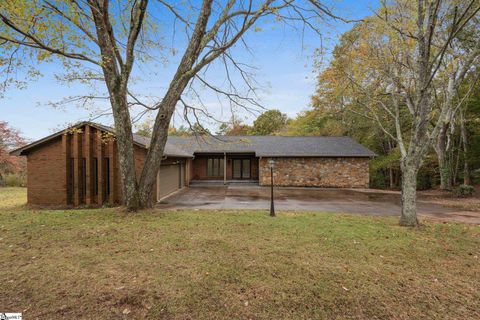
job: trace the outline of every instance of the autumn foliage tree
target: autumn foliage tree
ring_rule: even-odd
[[[21,136],[19,131],[12,128],[4,121],[0,121],[0,186],[5,186],[4,175],[11,173],[17,173],[20,171],[25,169],[25,162],[23,158],[17,156],[13,156],[9,154],[10,151],[21,146],[25,143],[24,139]]]
[[[287,115],[276,109],[272,109],[264,112],[255,120],[249,134],[256,135],[270,135],[275,133],[279,131],[285,127],[287,123],[288,119]]]
[[[473,0],[466,1],[444,0],[423,1],[397,0],[395,1],[382,1],[382,6],[373,16],[358,24],[349,32],[343,36],[341,46],[336,48],[334,60],[322,74],[319,84],[319,93],[316,104],[326,97],[340,110],[346,110],[370,120],[391,142],[392,147],[398,152],[401,174],[402,204],[401,225],[414,226],[418,224],[416,205],[416,194],[418,173],[431,149],[451,121],[452,101],[465,78],[473,70],[472,66],[478,57],[480,41],[476,32],[462,32],[478,25],[480,2]],[[459,48],[460,40],[474,44],[468,47]]]

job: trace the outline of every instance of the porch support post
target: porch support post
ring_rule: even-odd
[[[188,187],[189,186],[190,178],[190,159],[186,159],[185,162],[185,173],[184,177],[185,177],[184,185]]]
[[[224,185],[228,184],[227,183],[227,161],[226,152],[224,152],[224,164],[223,162],[224,168],[224,174],[223,172],[224,178]]]

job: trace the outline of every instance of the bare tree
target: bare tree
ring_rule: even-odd
[[[472,93],[477,81],[480,58],[480,25],[478,19],[474,17],[469,25],[460,32],[458,38],[452,40],[450,44],[445,51],[444,57],[433,85],[434,95],[434,104],[438,106],[439,110],[446,110],[445,118],[441,121],[438,135],[434,144],[434,148],[437,154],[440,174],[440,188],[444,190],[451,190],[452,186],[452,154],[453,142],[452,140],[458,120],[458,114],[462,106]],[[459,90],[464,83],[467,90]],[[465,83],[467,78],[470,83]],[[444,32],[445,36],[449,33]]]
[[[470,168],[468,158],[468,137],[465,120],[465,110],[463,109],[461,110],[460,111],[460,129],[462,144],[463,155],[464,167],[463,176],[464,174],[463,184],[467,185],[471,185],[471,181]]]
[[[354,95],[347,103],[353,106],[360,106],[362,110],[351,110],[371,119],[393,140],[400,150],[400,164],[402,175],[402,208],[400,225],[413,226],[418,225],[416,205],[417,174],[423,163],[425,156],[436,141],[454,109],[453,103],[458,87],[463,81],[478,53],[476,48],[463,57],[460,62],[447,65],[448,50],[456,44],[463,29],[479,17],[480,3],[476,0],[472,0],[460,2],[451,0],[415,0],[399,0],[390,2],[382,1],[382,6],[375,15],[356,27],[355,34],[351,41],[349,56],[344,59],[342,69]],[[437,84],[442,78],[442,70],[447,72],[449,90],[445,92],[440,104],[436,104]]]
[[[73,0],[69,1],[51,0],[24,1],[14,0],[0,3],[0,41],[29,50],[40,60],[58,57],[73,70],[86,65],[90,68],[79,76],[82,80],[99,79],[105,83],[114,119],[124,199],[127,209],[134,210],[151,205],[151,194],[164,150],[170,122],[178,103],[195,113],[206,111],[191,106],[182,99],[186,89],[191,89],[194,81],[200,82],[206,87],[222,95],[235,105],[255,104],[255,98],[239,95],[229,76],[229,68],[236,70],[249,86],[251,82],[245,66],[236,60],[230,49],[239,44],[247,45],[243,35],[262,19],[271,19],[280,23],[299,24],[319,32],[318,25],[319,20],[334,16],[328,8],[316,0],[300,1],[296,0],[228,1],[203,0],[199,8],[178,7],[174,1],[158,0],[154,2],[147,0],[121,1],[97,0]],[[174,17],[177,23],[181,24],[188,40],[175,73],[162,98],[153,103],[145,103],[130,90],[131,76],[137,58],[150,53],[140,44],[149,43],[145,39],[154,33],[153,28],[148,29],[148,18],[154,15],[154,11],[147,8],[158,5]],[[135,173],[132,132],[132,120],[129,108],[133,105],[142,106],[148,111],[156,113],[150,146],[141,175],[137,177]],[[217,59],[225,64],[229,86],[225,89],[217,87],[207,81],[202,74]],[[75,78],[78,74],[71,71],[70,76]]]
[[[418,224],[416,209],[416,196],[417,174],[426,154],[433,143],[437,138],[448,116],[451,104],[445,103],[440,107],[436,125],[432,126],[432,113],[434,109],[433,92],[433,82],[444,60],[446,51],[450,45],[469,21],[477,15],[480,9],[478,1],[466,1],[463,5],[459,5],[454,1],[445,1],[439,0],[433,1],[417,0],[415,10],[406,10],[400,14],[402,20],[409,11],[417,18],[414,30],[409,30],[408,24],[396,25],[386,13],[383,20],[390,28],[397,31],[400,40],[407,42],[405,47],[408,47],[408,42],[413,41],[415,50],[412,56],[408,56],[409,51],[399,52],[393,55],[394,61],[391,80],[392,88],[390,92],[393,103],[393,112],[389,109],[395,121],[396,127],[396,139],[399,144],[401,152],[402,186],[402,213],[400,223],[407,226],[414,226]],[[406,107],[410,115],[410,135],[406,141],[400,115],[400,108]],[[404,8],[408,9],[408,4],[398,6],[401,10]],[[458,85],[460,80],[453,81],[452,86]],[[462,75],[455,75],[455,79],[463,79]],[[469,68],[463,68],[460,73],[466,72]],[[445,32],[439,30],[441,25]]]

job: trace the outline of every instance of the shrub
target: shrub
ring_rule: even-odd
[[[26,177],[25,175],[20,173],[15,173],[17,174],[8,174],[4,175],[5,186],[8,187],[26,187]]]
[[[464,198],[469,197],[473,195],[475,191],[475,189],[474,187],[470,185],[466,185],[462,184],[454,189],[454,193],[457,197],[461,197]]]

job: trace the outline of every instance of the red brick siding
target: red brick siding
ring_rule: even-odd
[[[75,172],[75,190],[69,190],[69,171],[70,159],[75,157],[74,147],[77,146],[78,162],[74,162],[77,169],[82,168],[83,157],[88,158],[85,127],[77,132],[79,142],[74,142],[75,134],[70,133],[53,139],[29,151],[27,155],[27,170],[28,204],[48,206],[75,205],[75,192],[79,192],[82,186],[78,181],[84,177],[80,170]],[[106,141],[98,134],[102,133],[94,127],[90,127],[90,142],[91,166],[90,173],[86,172],[87,177],[92,183],[87,185],[90,189],[91,198],[89,203],[85,195],[80,194],[79,204],[99,204],[111,201],[108,197],[102,194],[102,185],[98,186],[99,190],[97,197],[94,193],[93,176],[93,159],[97,157],[99,169],[99,180],[103,179],[101,173],[102,169],[101,164],[104,158],[110,158],[110,166],[112,171],[110,191],[113,195],[113,203],[122,203],[122,190],[118,160],[116,153],[116,144],[114,140]],[[134,146],[136,175],[139,180],[147,150],[138,146]],[[65,154],[61,138],[66,139]],[[156,200],[156,186],[151,194]],[[71,191],[70,199],[66,191]],[[173,161],[179,159],[169,159],[166,161]]]
[[[29,204],[36,205],[66,205],[67,199],[65,175],[66,165],[63,158],[61,137],[59,137],[44,144],[40,147],[31,150],[27,158],[27,200]]]

